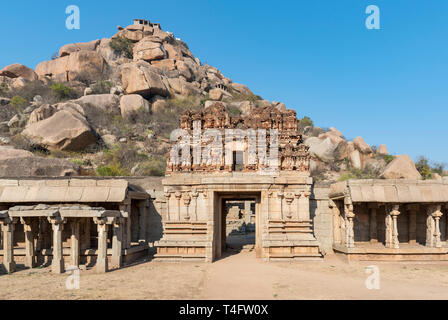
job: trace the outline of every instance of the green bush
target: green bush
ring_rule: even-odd
[[[113,83],[111,81],[107,80],[101,80],[91,86],[91,87],[93,94],[103,94],[110,93],[110,89],[113,87]]]
[[[154,159],[153,157],[153,159],[142,162],[138,167],[136,171],[137,176],[138,175],[145,176],[163,176],[165,175],[166,165],[166,161],[164,161],[160,159]]]
[[[388,164],[393,161],[396,157],[392,155],[386,155],[382,158],[385,160],[386,164]]]
[[[7,84],[3,82],[1,83],[0,84],[0,96],[2,96],[6,95],[6,94],[8,91],[9,90],[7,85],[5,85]]]
[[[132,59],[133,57],[133,49],[134,43],[130,40],[126,38],[122,37],[117,37],[112,39],[110,43],[110,47],[116,52],[126,57],[127,58]]]
[[[415,164],[417,169],[424,179],[432,179],[433,174],[436,173],[440,175],[443,175],[445,166],[444,164],[437,163],[433,163],[431,164],[430,160],[423,156],[419,156]]]
[[[21,109],[25,107],[27,103],[26,99],[25,99],[20,96],[14,96],[11,100],[10,102],[11,106],[12,106],[17,109]]]
[[[299,120],[299,123],[298,128],[300,132],[303,132],[306,127],[314,127],[314,122],[308,117],[306,116]]]
[[[76,98],[76,94],[73,89],[61,83],[53,83],[50,88],[51,88],[52,91],[56,96],[59,100],[64,100],[74,98]]]
[[[129,175],[128,171],[124,168],[118,163],[114,163],[109,165],[99,166],[97,169],[97,175],[100,176],[127,176]]]

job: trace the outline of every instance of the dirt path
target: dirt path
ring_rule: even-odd
[[[254,252],[241,252],[224,258],[212,264],[198,263],[167,263],[145,262],[105,274],[95,274],[94,270],[80,271],[80,288],[76,290],[67,290],[66,285],[67,275],[53,275],[48,268],[19,271],[10,275],[0,274],[0,299],[225,299],[394,299],[448,299],[448,263],[429,264],[407,263],[376,263],[380,273],[380,290],[368,290],[365,285],[365,280],[369,275],[365,273],[365,268],[374,263],[347,263],[334,256],[327,257],[324,262],[275,262],[267,263],[255,258]]]

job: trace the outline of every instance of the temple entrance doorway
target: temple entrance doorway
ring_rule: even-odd
[[[215,212],[216,218],[215,233],[216,237],[215,246],[215,259],[220,259],[224,254],[231,255],[244,251],[254,251],[257,257],[261,257],[261,225],[259,209],[261,193],[219,193],[217,199],[218,205]]]

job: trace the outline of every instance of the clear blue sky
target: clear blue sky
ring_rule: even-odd
[[[448,0],[326,0],[256,1],[248,0],[132,1],[72,0],[68,1],[9,1],[2,3],[0,18],[2,44],[0,52],[0,66],[18,62],[34,68],[41,61],[49,59],[65,43],[88,41],[116,34],[116,25],[127,26],[135,18],[147,18],[183,39],[201,61],[217,67],[234,81],[245,84],[265,99],[285,102],[288,107],[296,110],[299,117],[310,116],[319,127],[337,127],[348,138],[363,136],[368,143],[374,145],[385,143],[393,154],[408,154],[414,159],[419,155],[424,155],[434,161],[448,163],[448,81]],[[81,30],[70,31],[65,28],[65,7],[72,4],[79,5],[81,12]],[[365,26],[365,8],[372,3],[381,9],[381,30],[367,30]]]

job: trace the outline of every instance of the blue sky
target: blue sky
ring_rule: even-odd
[[[385,143],[393,154],[409,154],[413,159],[422,154],[434,161],[448,163],[448,121],[448,0],[352,0],[236,1],[232,0],[126,1],[77,0],[65,1],[15,1],[2,3],[0,18],[2,33],[2,47],[0,51],[0,67],[17,62],[33,67],[43,60],[48,60],[63,44],[88,41],[116,34],[116,25],[127,26],[135,18],[146,18],[162,24],[162,28],[172,32],[188,44],[192,52],[204,62],[217,67],[233,81],[248,85],[254,92],[269,100],[281,101],[297,111],[299,117],[306,115],[312,118],[316,125],[323,127],[334,126],[350,139],[361,135],[371,145]],[[372,3],[381,9],[381,30],[367,30],[365,26],[365,8]],[[69,31],[65,27],[65,7],[73,4],[79,6],[81,13],[81,29]]]

